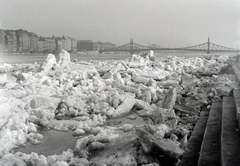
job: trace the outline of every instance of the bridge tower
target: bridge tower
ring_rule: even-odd
[[[208,36],[207,49],[207,54],[210,54],[210,38]]]
[[[133,39],[131,37],[130,42],[130,53],[133,54],[134,54],[133,47]]]

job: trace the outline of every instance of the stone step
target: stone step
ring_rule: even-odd
[[[236,118],[238,122],[238,126],[240,129],[240,90],[239,89],[235,89],[233,92],[234,99],[236,108]]]
[[[209,108],[208,110],[206,106],[204,106],[200,114],[199,119],[196,124],[189,140],[187,146],[183,155],[180,163],[179,166],[196,166],[198,162],[199,154],[199,152],[201,148],[203,137],[205,130],[209,114]]]
[[[223,97],[223,101],[222,118],[221,138],[221,165],[224,166],[240,166],[240,135],[236,114],[236,108],[235,103],[233,97]]]
[[[237,80],[240,85],[240,70],[238,66],[236,65],[238,64],[233,64],[232,67]]]
[[[222,101],[217,101],[219,102],[212,103],[212,107],[211,107],[207,123],[206,129],[204,135],[200,153],[198,162],[198,166],[207,166],[220,165],[220,161],[221,143],[221,131],[222,111]]]

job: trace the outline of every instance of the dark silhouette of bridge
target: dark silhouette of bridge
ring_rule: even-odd
[[[170,50],[189,51],[196,51],[205,52],[208,54],[211,52],[237,52],[240,50],[236,49],[230,48],[212,43],[210,42],[210,38],[208,38],[208,41],[204,43],[192,46],[176,48],[160,48],[145,46],[138,44],[134,43],[132,38],[131,40],[130,38],[130,43],[128,43],[124,45],[107,49],[103,49],[99,50],[100,53],[107,52],[128,52],[132,54],[136,52],[140,52],[154,50],[152,51],[161,50]]]

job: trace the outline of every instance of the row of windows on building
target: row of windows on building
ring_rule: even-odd
[[[95,51],[96,51],[109,48],[116,47],[116,45],[111,43],[112,42],[94,42],[91,40],[78,40],[74,38],[70,37],[54,37],[56,36],[48,37],[39,37],[35,33],[20,29],[18,30],[4,30],[0,29],[0,52],[21,53],[35,52],[37,53],[41,52],[42,53],[53,53],[61,51],[63,49],[72,52]]]

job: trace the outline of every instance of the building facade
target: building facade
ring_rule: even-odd
[[[68,51],[72,52],[72,48],[74,51],[74,47],[76,51],[76,45],[73,40],[75,38],[68,37],[62,36],[64,37],[55,37],[56,44],[57,48],[57,50],[59,53],[62,49]]]
[[[7,50],[5,46],[5,31],[1,29],[0,30],[0,52],[7,52]]]
[[[71,38],[69,37],[65,37],[65,38],[67,42],[67,47],[66,51],[71,51]]]
[[[62,40],[58,40],[56,41],[57,43],[57,51],[60,52],[65,46],[65,44],[64,46]]]
[[[53,38],[45,38],[45,51],[48,52],[54,52],[56,50],[56,46],[55,39]]]
[[[115,47],[116,47],[116,45],[110,42],[103,42],[102,45],[102,49],[111,49]]]
[[[77,51],[79,52],[90,51],[94,51],[94,45],[95,45],[93,41],[91,40],[78,40],[77,43]]]
[[[24,52],[29,52],[29,45],[30,41],[29,37],[29,33],[25,30],[19,29],[21,30],[17,30],[17,51],[21,53]]]
[[[30,33],[29,36],[29,51],[32,52],[37,52],[38,48],[38,36],[34,33]]]
[[[10,30],[6,30],[5,33],[5,37],[4,35],[5,39],[5,47],[7,50],[7,51],[12,53],[17,52],[17,35],[16,31]]]
[[[98,51],[103,49],[104,50],[105,49],[109,49],[117,47],[117,45],[110,42],[106,42],[98,41],[95,43],[95,50],[97,50]]]
[[[60,44],[61,37],[57,37],[53,36],[54,41],[55,39],[56,51],[58,52],[62,51],[61,50],[60,46],[61,48],[61,42]]]
[[[37,48],[38,52],[45,53],[54,53],[56,50],[56,45],[55,40],[54,38],[44,37],[39,37],[38,40]]]
[[[59,50],[57,51],[61,51],[62,49],[67,51],[68,47],[68,41],[64,38],[62,38],[62,39],[58,41],[58,46]]]
[[[73,38],[70,38],[71,42],[71,52],[77,52],[77,39]]]
[[[46,47],[45,44],[45,38],[41,37],[39,37],[38,40],[38,45],[37,47],[38,49],[37,48],[38,52],[44,52]]]

